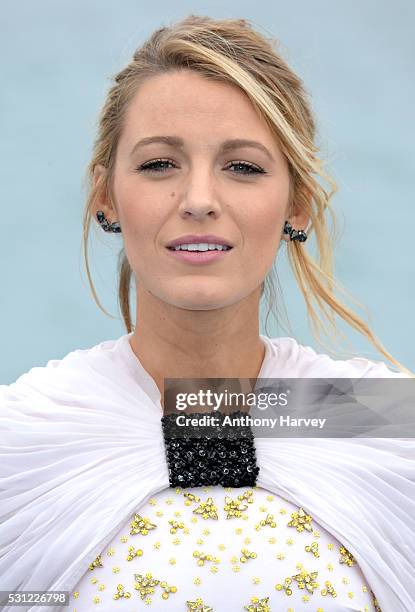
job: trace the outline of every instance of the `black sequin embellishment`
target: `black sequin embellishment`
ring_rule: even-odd
[[[193,413],[184,415],[187,417],[216,416],[219,422],[217,426],[208,428],[180,426],[176,424],[177,413],[165,415],[161,418],[169,475],[170,487],[193,487],[209,485],[220,485],[227,487],[255,486],[259,470],[257,466],[253,434],[249,425],[231,425],[222,423],[223,414],[217,412],[213,413]],[[237,410],[229,415],[233,420],[247,414]]]

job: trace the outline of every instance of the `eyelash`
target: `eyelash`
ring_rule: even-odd
[[[137,171],[142,172],[153,173],[151,172],[159,173],[166,172],[167,168],[156,170],[155,165],[161,163],[173,163],[169,160],[165,159],[158,159],[151,162],[147,162],[137,168]],[[265,173],[265,171],[261,168],[252,164],[240,161],[236,161],[229,165],[232,166],[243,166],[251,170],[250,172],[236,172],[236,174],[241,174],[247,176],[255,174]]]

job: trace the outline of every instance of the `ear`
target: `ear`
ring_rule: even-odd
[[[291,214],[284,219],[284,224],[286,220],[287,220],[295,230],[302,230],[306,231],[310,221],[310,218],[307,212],[304,208],[300,208],[300,204],[296,204],[294,203],[292,207]],[[288,242],[290,239],[289,235],[283,233],[283,239]],[[311,200],[311,195],[306,196]]]
[[[98,164],[94,167],[92,183],[93,181],[93,187],[96,188],[96,195],[94,202],[92,213],[95,217],[98,210],[102,210],[104,212],[105,216],[109,218],[114,212],[114,207],[112,204],[105,181],[107,172],[107,168],[100,164]]]

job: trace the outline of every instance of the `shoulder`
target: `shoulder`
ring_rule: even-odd
[[[0,403],[7,399],[13,400],[27,396],[35,397],[39,392],[43,397],[52,396],[56,397],[56,392],[69,393],[76,392],[81,393],[88,390],[89,384],[94,377],[94,373],[98,376],[110,372],[114,363],[113,355],[118,352],[114,350],[117,346],[122,337],[115,340],[107,340],[88,348],[72,350],[60,359],[51,359],[46,364],[33,367],[19,376],[14,383],[6,385],[0,385]]]
[[[267,338],[275,348],[278,368],[282,372],[279,376],[296,377],[315,377],[386,378],[398,377],[403,378],[409,378],[407,374],[393,370],[383,362],[360,357],[355,357],[347,359],[336,359],[324,353],[319,353],[310,346],[300,344],[292,337]]]

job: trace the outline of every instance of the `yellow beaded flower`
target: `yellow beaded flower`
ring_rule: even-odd
[[[353,566],[355,564],[355,560],[352,554],[342,545],[341,545],[339,551],[340,549],[340,556],[339,563],[341,564],[345,564],[349,566]]]
[[[271,610],[270,606],[268,605],[269,597],[264,598],[260,600],[258,597],[252,597],[251,600],[251,604],[243,607],[243,608],[249,612],[270,612]]]
[[[130,534],[133,535],[139,534],[146,535],[150,532],[148,531],[154,529],[158,526],[150,522],[149,518],[143,518],[140,514],[135,514],[133,519],[130,524]]]
[[[127,561],[131,561],[132,560],[136,557],[141,557],[143,554],[143,550],[141,549],[135,549],[135,547],[134,546],[130,546],[128,549],[129,553],[127,557],[126,558]]]
[[[210,554],[202,553],[201,552],[197,550],[193,552],[193,557],[198,559],[196,563],[200,566],[204,566],[205,562],[208,561],[212,561],[215,563],[219,563],[220,559]]]
[[[216,520],[218,519],[217,508],[214,503],[212,498],[210,496],[206,502],[201,502],[199,506],[192,511],[196,514],[201,514],[203,519],[211,518]]]
[[[96,558],[89,566],[89,570],[93,570],[97,567],[103,567],[101,556],[101,554],[99,554]]]
[[[212,612],[213,608],[210,607],[205,604],[201,598],[197,598],[195,601],[186,601],[188,611],[207,612]]]
[[[337,597],[337,592],[335,591],[333,586],[331,582],[327,580],[324,584],[325,584],[325,589],[324,587],[321,591],[321,595],[324,596],[325,596],[328,594],[332,595],[333,598]]]
[[[318,588],[318,584],[315,580],[318,574],[318,571],[310,572],[305,571],[307,570],[303,570],[298,574],[291,577],[298,583],[298,588],[302,589],[306,588],[309,592],[313,593],[316,588]]]
[[[272,528],[276,528],[277,527],[277,523],[275,522],[274,517],[272,514],[267,514],[266,519],[261,520],[256,526],[255,524],[255,531],[259,531],[260,528],[268,525],[272,527]]]
[[[307,552],[311,552],[314,556],[314,557],[318,558],[320,557],[319,550],[319,546],[317,542],[314,541],[310,544],[312,545],[306,545],[305,547],[305,551]]]
[[[113,595],[113,599],[117,600],[123,597],[124,598],[128,599],[131,598],[131,593],[127,591],[128,592],[125,591],[123,586],[122,584],[118,584],[117,587],[117,593]]]
[[[154,587],[158,585],[160,581],[153,578],[151,573],[146,573],[145,575],[139,574],[134,574],[134,578],[136,582],[133,587],[138,591],[141,598],[143,601],[147,595],[154,593],[155,589]]]
[[[287,522],[287,526],[296,528],[297,532],[301,532],[305,529],[310,532],[313,530],[311,523],[313,519],[310,515],[306,514],[304,510],[300,507],[298,511],[291,513],[291,521]]]
[[[178,522],[172,519],[168,521],[171,526],[170,531],[171,534],[175,534],[176,533],[178,529],[184,529],[184,523],[182,522]]]
[[[284,590],[286,594],[286,595],[290,596],[292,595],[292,591],[291,587],[292,581],[291,577],[286,577],[284,581],[284,584],[279,583],[275,585],[275,589],[279,591]]]
[[[243,503],[241,500],[232,500],[232,498],[226,495],[225,500],[225,504],[224,509],[226,513],[226,519],[234,518],[238,518],[242,516],[242,512],[247,511],[248,505]]]
[[[246,563],[247,560],[251,558],[254,559],[257,557],[257,553],[255,552],[251,552],[245,548],[244,547],[241,551],[242,556],[240,558],[241,563]]]

